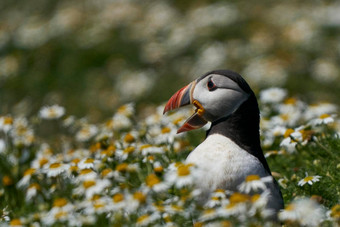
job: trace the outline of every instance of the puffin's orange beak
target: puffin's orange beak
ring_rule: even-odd
[[[173,95],[169,100],[165,106],[163,113],[164,114],[169,111],[190,104],[194,104],[197,108],[194,114],[178,129],[177,133],[179,133],[196,129],[200,128],[206,124],[207,122],[203,117],[204,111],[205,111],[203,107],[197,100],[193,100],[193,92],[195,88],[196,83],[196,79],[188,85],[182,88]]]

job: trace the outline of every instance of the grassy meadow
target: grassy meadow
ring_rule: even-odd
[[[163,115],[164,104],[175,91],[210,70],[225,68],[239,72],[248,82],[257,95],[261,112],[261,137],[262,147],[274,177],[279,182],[286,208],[279,213],[279,221],[286,226],[340,226],[340,120],[338,114],[340,91],[340,25],[339,18],[340,4],[336,1],[290,1],[280,2],[263,0],[253,3],[246,1],[152,1],[117,0],[55,1],[14,1],[5,0],[0,2],[0,226],[204,226],[211,223],[221,226],[279,226],[266,218],[270,212],[265,208],[267,194],[261,190],[264,180],[255,175],[249,176],[236,192],[216,190],[205,204],[199,204],[200,191],[193,186],[197,172],[196,167],[184,162],[191,150],[204,140],[206,128],[176,135],[177,130],[192,113],[193,107],[188,107]]]

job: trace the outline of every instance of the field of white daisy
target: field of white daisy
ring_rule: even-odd
[[[267,179],[251,174],[239,186],[237,191],[216,190],[205,205],[198,203],[200,192],[192,185],[198,173],[194,165],[184,163],[187,156],[205,137],[204,129],[178,134],[177,130],[194,110],[189,107],[163,115],[163,107],[171,94],[202,74],[213,69],[226,68],[239,72],[249,83],[256,93],[261,111],[261,141],[263,150],[274,177],[279,183],[286,206],[278,215],[280,223],[290,226],[340,226],[340,120],[338,115],[340,91],[340,27],[339,18],[340,4],[335,1],[314,2],[306,1],[287,1],[280,3],[261,1],[251,5],[248,1],[145,1],[123,0],[49,1],[33,0],[29,2],[0,1],[0,226],[204,226],[211,223],[223,226],[277,226],[266,219],[270,212],[265,207],[268,194],[262,190]]]

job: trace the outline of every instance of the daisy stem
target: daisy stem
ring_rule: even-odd
[[[331,156],[337,160],[339,160],[339,157],[338,156],[333,154],[333,152],[332,152],[328,149],[326,148],[328,147],[326,147],[317,140],[314,140],[317,145],[319,146]]]

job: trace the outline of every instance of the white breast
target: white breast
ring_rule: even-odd
[[[186,160],[187,163],[192,163],[196,165],[200,171],[197,181],[197,185],[204,191],[212,191],[219,188],[232,190],[236,190],[237,186],[244,181],[246,176],[254,174],[258,175],[262,177],[268,175],[260,161],[258,159],[241,148],[227,137],[218,134],[214,134],[207,137],[208,138],[190,153]]]

